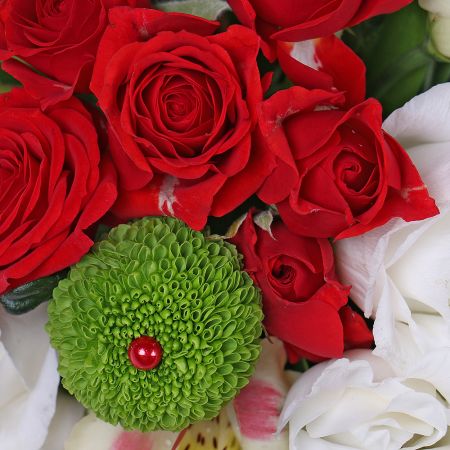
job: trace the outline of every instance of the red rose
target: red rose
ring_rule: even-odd
[[[413,0],[276,0],[227,0],[242,24],[255,29],[266,39],[270,37],[277,40],[293,42],[331,35],[337,31],[357,24],[374,16],[393,12],[409,4]]]
[[[42,103],[44,107],[61,100],[69,98],[74,91],[87,92],[89,85],[98,44],[107,24],[107,13],[110,8],[121,5],[140,6],[149,6],[149,0],[91,0],[87,1],[71,0],[6,0],[1,5],[0,18],[4,24],[4,30],[0,24],[0,43],[4,51],[0,55],[0,59],[6,59],[1,67],[16,78],[37,98],[43,99]],[[27,63],[26,65],[14,59],[7,59],[14,56],[19,57]],[[36,70],[50,78],[39,77],[34,70]]]
[[[343,94],[294,87],[275,94],[263,104],[260,111],[262,132],[268,145],[277,157],[277,167],[266,181],[259,194],[260,198],[267,203],[275,203],[283,220],[292,231],[304,236],[345,238],[361,234],[382,225],[392,218],[399,217],[406,221],[421,220],[437,214],[438,210],[419,174],[406,152],[394,139],[382,130],[381,106],[375,99],[370,99],[347,110],[341,108],[344,101]]]
[[[257,126],[257,107],[262,100],[263,89],[256,61],[259,48],[259,39],[253,31],[241,26],[231,26],[226,32],[214,34],[219,24],[195,16],[142,9],[116,8],[110,11],[111,24],[106,31],[99,48],[91,86],[108,120],[112,154],[120,174],[120,186],[119,199],[112,212],[122,219],[149,215],[168,214],[178,217],[195,229],[201,229],[205,225],[208,215],[221,216],[232,210],[257,191],[266,176],[272,169],[272,156],[258,145]]]
[[[290,361],[294,362],[301,357],[317,360],[342,356],[344,349],[344,339],[348,340],[346,348],[357,346],[371,346],[372,336],[363,319],[346,306],[350,288],[342,286],[337,279],[335,274],[333,250],[328,240],[303,237],[294,234],[279,220],[271,228],[273,237],[266,231],[255,225],[250,212],[239,229],[237,234],[231,241],[244,256],[244,267],[262,291],[265,318],[264,324],[269,334],[277,337],[285,342]],[[345,324],[349,332],[343,328],[342,314],[345,319]]]
[[[37,102],[21,89],[17,89],[0,96],[0,294],[20,285],[54,273],[75,263],[88,251],[94,242],[84,232],[105,214],[116,199],[116,179],[114,167],[108,159],[101,160],[96,131],[90,115],[79,101],[73,98],[42,111]]]

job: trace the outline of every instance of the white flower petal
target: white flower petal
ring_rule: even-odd
[[[0,325],[2,346],[0,353],[0,377],[4,378],[1,385],[0,424],[0,441],[2,450],[16,450],[20,449],[39,450],[45,441],[50,421],[54,413],[59,379],[56,356],[55,352],[50,348],[49,339],[44,330],[44,325],[47,320],[46,305],[42,305],[35,310],[20,316],[9,315],[2,311],[0,315]]]
[[[85,413],[84,407],[73,397],[63,391],[59,391],[57,399],[56,410],[49,428],[47,438],[41,450],[60,450],[64,447],[64,443],[68,437],[71,431],[77,422],[81,420]]]
[[[275,338],[262,340],[262,353],[256,367],[255,372],[249,383],[232,402],[227,409],[228,414],[235,434],[243,450],[288,450],[288,431],[276,432],[280,411],[291,383],[290,379],[284,369],[286,362],[286,354],[282,342]]]
[[[328,441],[311,438],[307,432],[302,430],[290,440],[290,450],[348,450],[357,449],[354,447],[350,447],[347,445],[342,445]]]
[[[447,0],[419,0],[419,5],[424,9],[430,12],[430,19],[431,41],[440,54],[450,58],[450,41],[449,37],[450,29],[450,2]]]
[[[435,450],[450,450],[450,430],[448,430],[446,436],[440,441],[432,447],[431,448]]]
[[[66,442],[64,448],[66,450],[110,450],[114,442],[122,431],[121,427],[116,427],[100,420],[92,413],[79,421],[72,430],[69,437]]]
[[[414,378],[428,381],[447,401],[450,405],[450,386],[449,382],[450,366],[450,347],[438,348],[425,355],[412,367],[407,375],[410,378]]]
[[[434,13],[437,14],[450,17],[450,2],[447,0],[419,0],[419,3],[422,8]]]
[[[449,142],[424,144],[407,149],[422,178],[427,186],[430,193],[435,200],[440,210],[441,214],[447,212],[450,207],[450,191],[448,188],[447,178],[450,170],[449,151]],[[436,217],[430,220],[435,221],[440,219]]]
[[[92,413],[79,421],[73,429],[65,444],[64,450],[142,450],[146,449],[163,450],[172,450],[174,444],[179,433],[174,433],[162,431],[144,433],[136,431],[124,431],[122,427],[111,425],[97,418]]]
[[[398,140],[404,147],[408,148],[426,143],[443,142],[450,142],[450,83],[445,83],[432,87],[431,89],[407,102],[403,107],[393,112],[386,120],[383,125],[384,129]]]
[[[447,362],[441,363],[442,355],[434,354],[429,360],[418,366],[411,378],[392,376],[393,371],[385,362],[368,351],[353,351],[346,354],[346,358],[319,364],[300,376],[291,388],[280,418],[280,426],[289,423],[290,449],[351,450],[378,450],[421,449],[435,444],[445,436],[448,426],[447,407],[441,399],[434,385],[444,381]]]

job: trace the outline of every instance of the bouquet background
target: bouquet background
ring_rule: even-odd
[[[448,429],[450,422],[450,230],[449,226],[450,120],[449,6],[446,0],[293,1],[241,0],[91,0],[5,0],[0,3],[0,300],[3,306],[0,316],[0,450],[105,449],[274,449],[450,449]]]

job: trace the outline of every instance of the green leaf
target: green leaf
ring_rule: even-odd
[[[425,89],[426,85],[432,78],[435,62],[428,50],[428,31],[427,14],[414,2],[407,7],[393,14],[379,17],[360,25],[345,33],[344,39],[364,61],[367,67],[367,96],[377,98],[383,105],[385,116]]]
[[[433,77],[428,88],[434,85],[450,81],[450,64],[448,63],[443,63],[439,62],[435,65],[433,73]]]
[[[195,15],[210,20],[216,20],[221,14],[230,9],[226,1],[222,0],[174,0],[170,1],[156,3],[156,8],[168,12],[177,12]]]
[[[99,224],[97,228],[94,240],[96,242],[106,239],[107,235],[111,230],[111,227],[108,226],[104,224]]]
[[[304,373],[305,372],[315,364],[309,362],[307,359],[304,358],[299,360],[296,364],[289,364],[288,362],[286,369],[288,370],[292,370],[298,372]]]
[[[8,92],[15,87],[20,85],[20,83],[14,78],[10,75],[4,71],[0,69],[0,93],[3,93]]]
[[[0,303],[2,303],[8,313],[19,315],[30,311],[38,306],[45,301],[49,301],[52,297],[53,290],[61,280],[65,278],[67,274],[67,270],[64,270],[48,277],[45,277],[28,283],[18,287],[0,296]]]

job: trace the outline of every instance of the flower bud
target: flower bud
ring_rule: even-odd
[[[419,0],[419,3],[422,8],[429,12],[431,27],[431,51],[438,57],[446,59],[450,58],[450,3],[446,0]]]

